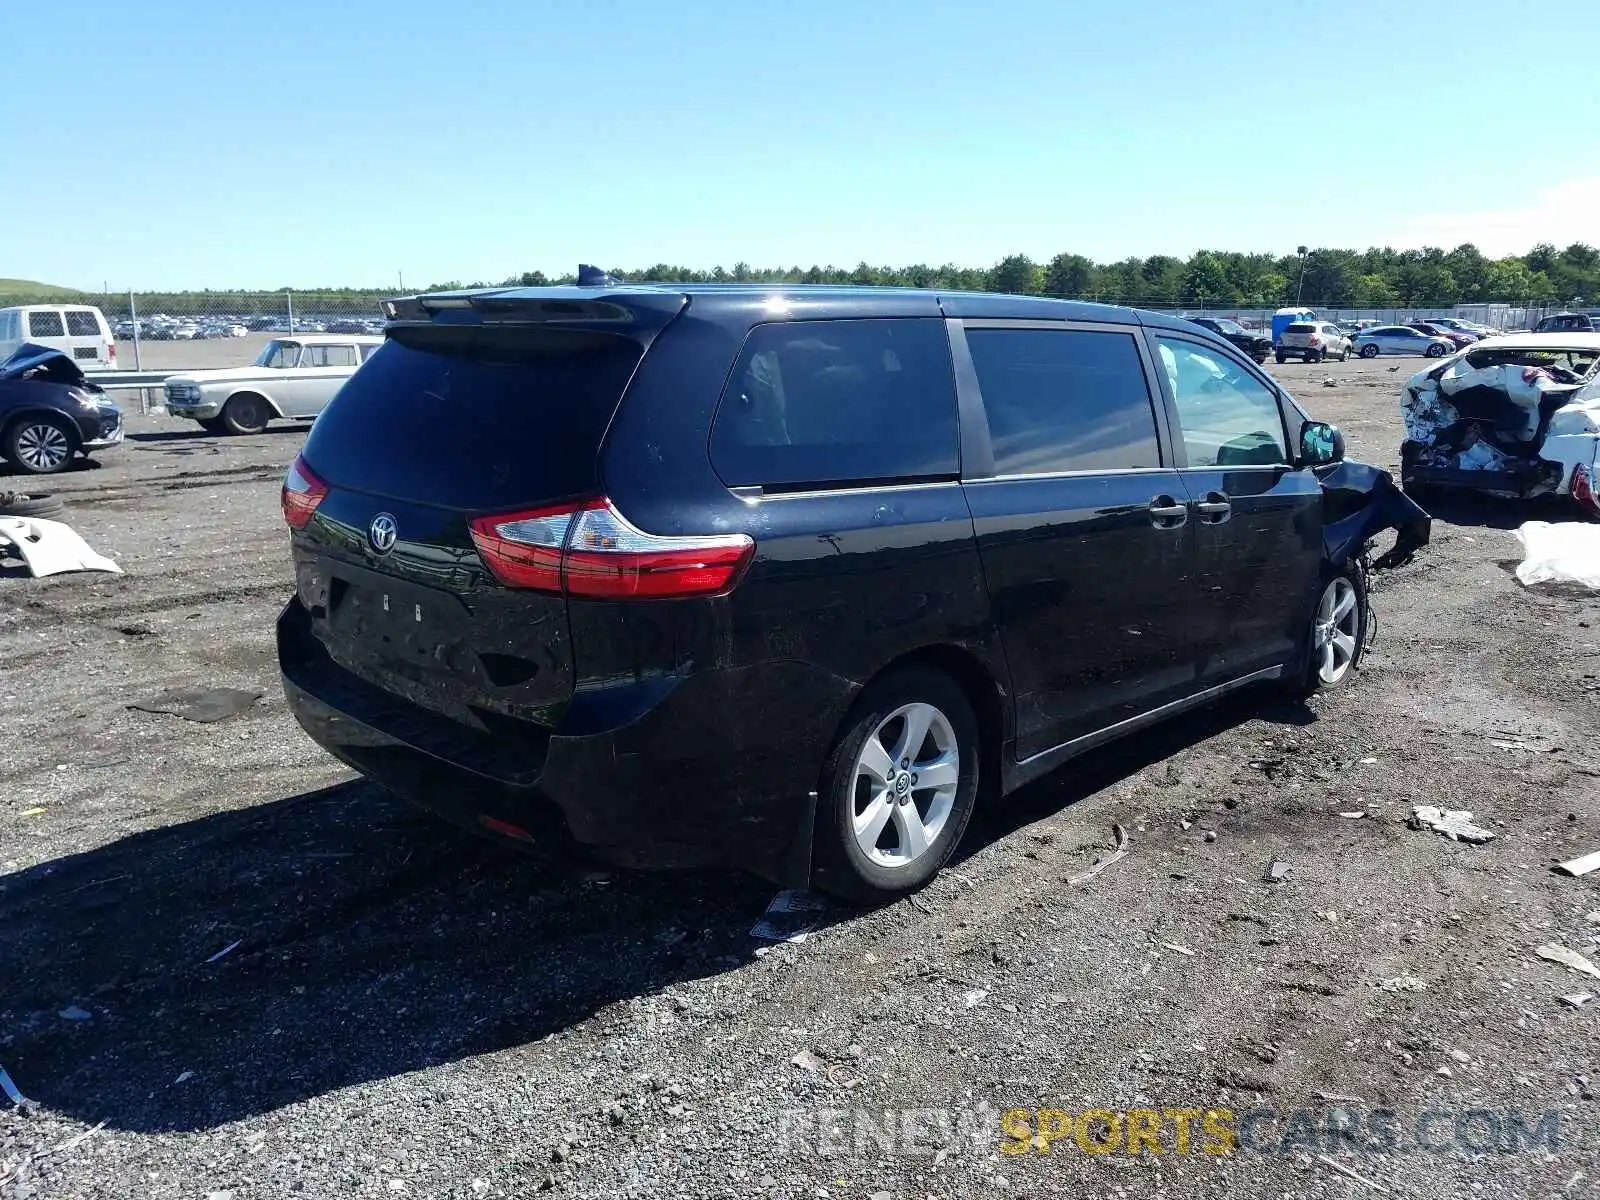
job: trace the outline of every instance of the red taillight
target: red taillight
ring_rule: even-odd
[[[116,361],[117,353],[116,343],[112,342],[107,344],[107,356],[108,360],[114,363]]]
[[[303,457],[297,456],[287,472],[282,488],[281,503],[285,520],[292,529],[300,529],[306,526],[320,503],[328,493],[328,486],[311,471],[304,461]]]
[[[1314,346],[1319,345],[1321,340],[1319,335],[1314,333],[1309,335],[1308,344]]]
[[[718,595],[733,589],[753,556],[756,542],[745,534],[679,537],[649,534],[632,527],[605,498],[576,505],[481,517],[470,520],[471,535],[485,564],[507,586],[563,593],[572,597],[618,599],[655,599]]]

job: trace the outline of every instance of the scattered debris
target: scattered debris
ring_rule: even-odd
[[[1563,994],[1559,998],[1560,1002],[1574,1009],[1579,1009],[1585,1004],[1595,999],[1595,994],[1591,992]]]
[[[1338,380],[1333,377],[1326,377],[1322,382],[1322,386],[1329,388],[1333,388],[1338,386]]]
[[[1340,919],[1339,914],[1336,910],[1328,910],[1324,911],[1319,911],[1318,915],[1331,923],[1338,923]]]
[[[1589,854],[1557,864],[1554,870],[1574,877],[1581,877],[1600,868],[1600,851],[1596,851]]]
[[[4,1068],[0,1066],[0,1089],[13,1104],[19,1106],[30,1105],[34,1103],[21,1093],[12,1079]]]
[[[815,929],[826,902],[818,895],[799,889],[786,889],[778,892],[770,902],[762,917],[750,931],[750,936],[769,941],[800,943]]]
[[[1432,829],[1455,841],[1464,841],[1477,844],[1485,843],[1494,839],[1495,833],[1471,823],[1472,812],[1464,810],[1447,810],[1432,806],[1418,806],[1413,808],[1409,824],[1414,829]]]
[[[1523,549],[1523,559],[1516,569],[1516,577],[1525,587],[1547,582],[1580,584],[1592,589],[1600,587],[1600,526],[1577,521],[1556,524],[1540,521],[1528,521],[1514,532]]]
[[[1320,1101],[1330,1103],[1339,1103],[1360,1104],[1365,1102],[1362,1097],[1351,1095],[1331,1093],[1316,1091],[1313,1096]]]
[[[1361,765],[1376,765],[1378,761],[1377,757],[1371,756],[1360,758],[1358,761]]]
[[[802,1050],[790,1060],[792,1065],[800,1069],[814,1074],[823,1070],[824,1065],[818,1056],[808,1050]]]
[[[1388,1189],[1370,1179],[1343,1165],[1328,1155],[1318,1153],[1315,1158],[1320,1162],[1341,1174],[1366,1186],[1381,1195],[1391,1195]]]
[[[67,1141],[46,1150],[44,1154],[59,1154],[73,1149],[84,1142],[104,1128],[106,1123],[103,1119],[97,1125],[78,1134]]]
[[[195,1073],[191,1070],[185,1070],[178,1075],[174,1082],[176,1084],[181,1084],[192,1078]]]
[[[1113,824],[1113,831],[1117,849],[1112,854],[1097,857],[1094,863],[1085,871],[1071,877],[1068,884],[1079,885],[1087,883],[1107,867],[1127,857],[1131,843],[1126,830],[1119,824]]]
[[[100,571],[121,574],[122,570],[115,562],[93,551],[80,535],[64,523],[36,518],[0,517],[0,542],[10,544],[35,578],[79,570]]]
[[[197,723],[215,723],[237,715],[247,710],[264,695],[260,691],[225,688],[168,688],[152,699],[129,703],[128,708],[153,713],[175,715]]]
[[[76,1005],[71,1005],[59,1011],[58,1016],[63,1019],[71,1021],[84,1021],[92,1019],[92,1013]]]
[[[241,938],[230,944],[217,952],[205,960],[206,964],[214,963],[226,956],[243,943]]]
[[[989,989],[979,988],[974,988],[963,994],[963,1007],[970,1010],[982,1004],[990,993]]]
[[[20,816],[25,817],[31,817],[45,814],[48,810],[43,806],[34,806],[21,812]]]
[[[1350,819],[1364,819],[1367,815],[1366,810],[1354,810],[1352,811],[1343,811],[1338,814],[1341,818]]]
[[[1175,943],[1162,943],[1162,947],[1186,956],[1193,956],[1197,953],[1194,950]]]
[[[1384,990],[1390,992],[1421,992],[1426,990],[1427,986],[1423,980],[1414,976],[1404,974],[1382,981],[1380,987]]]
[[[1275,883],[1283,881],[1291,873],[1291,867],[1287,863],[1275,859],[1269,865],[1264,877],[1266,882]]]
[[[1573,970],[1600,979],[1600,969],[1582,955],[1566,947],[1551,943],[1536,947],[1533,953],[1539,957],[1568,967]]]
[[[1218,835],[1215,830],[1205,830],[1203,840],[1207,843],[1216,843]]]

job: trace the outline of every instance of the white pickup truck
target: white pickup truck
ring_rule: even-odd
[[[380,336],[306,334],[272,339],[252,366],[195,371],[170,377],[164,381],[164,400],[170,415],[194,419],[209,432],[239,434],[262,432],[273,418],[312,419],[321,411],[356,369],[384,343]]]

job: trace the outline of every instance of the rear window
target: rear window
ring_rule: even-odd
[[[988,420],[996,472],[1003,475],[1067,471],[1149,468],[1160,466],[1153,410],[1145,374],[1133,335],[1105,332],[1002,329],[970,329],[966,333]]]
[[[1315,332],[1316,327],[1309,323],[1292,323],[1286,327],[1286,332],[1303,333]]]
[[[311,468],[331,484],[391,497],[472,510],[493,511],[593,494],[598,490],[597,454],[603,434],[642,353],[639,344],[626,337],[578,329],[488,329],[448,326],[392,330],[388,342],[351,377],[314,424],[304,451]]]
[[[712,463],[726,485],[786,488],[835,483],[890,481],[954,476],[959,470],[957,407],[947,334],[938,318],[781,322],[755,327],[748,336],[721,399],[711,436]]]
[[[28,337],[62,337],[66,335],[61,313],[56,311],[41,311],[27,314]]]
[[[66,327],[69,335],[76,337],[101,337],[100,321],[97,313],[90,310],[66,310],[65,315]]]

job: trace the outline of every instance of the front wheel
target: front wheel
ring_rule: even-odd
[[[198,418],[197,422],[204,431],[211,434],[222,434],[228,432],[227,427],[220,416],[212,418]]]
[[[1438,345],[1429,345],[1425,352],[1425,357],[1432,359],[1442,357],[1446,352],[1445,347]]]
[[[1380,352],[1379,347],[1375,344],[1370,343],[1363,346],[1359,352],[1360,356],[1365,359],[1376,358]]]
[[[1349,349],[1347,347],[1341,351],[1338,357],[1340,362],[1346,362],[1349,356]]]
[[[1281,365],[1286,361],[1286,357],[1284,353],[1280,351],[1275,353],[1275,359],[1277,363]]]
[[[949,859],[971,816],[979,783],[980,746],[977,719],[965,692],[951,677],[930,668],[912,667],[889,674],[868,687],[856,705],[824,768],[817,823],[817,886],[847,899],[859,901],[881,900],[908,893],[925,885]]]
[[[227,432],[235,434],[250,434],[262,432],[267,425],[269,413],[263,399],[251,394],[242,393],[229,398],[220,415],[220,421]]]
[[[20,471],[30,474],[53,474],[65,469],[72,459],[76,442],[75,436],[65,419],[47,414],[31,414],[19,418],[8,427],[4,439],[4,456]]]

